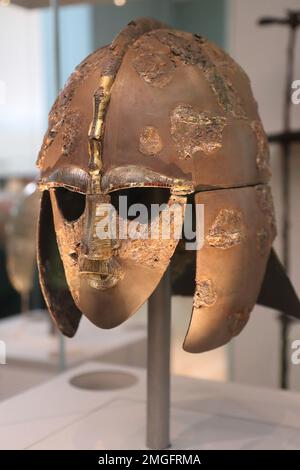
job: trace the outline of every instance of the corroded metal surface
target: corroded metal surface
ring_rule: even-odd
[[[69,119],[68,113],[69,113],[72,100],[79,86],[94,72],[99,68],[104,57],[105,53],[105,49],[101,48],[86,58],[74,71],[69,78],[65,86],[58,96],[50,111],[48,121],[48,129],[38,156],[37,165],[43,171],[43,165],[48,154],[49,149],[57,136],[61,130],[66,119]],[[75,129],[79,129],[77,125]]]
[[[154,156],[160,153],[163,147],[162,139],[161,138],[159,132],[155,127],[151,126],[147,126],[143,128],[140,136],[139,149],[142,154],[149,156]]]
[[[171,115],[171,134],[180,157],[185,158],[190,158],[196,153],[200,151],[209,154],[222,147],[222,136],[223,130],[226,124],[226,117],[212,115],[206,112],[201,112],[189,105],[179,104],[173,111]]]
[[[206,240],[209,245],[219,248],[224,249],[230,248],[239,244],[246,238],[246,228],[243,221],[243,215],[240,210],[228,209],[221,209],[216,218],[213,224],[210,228],[206,237]]]
[[[154,269],[163,269],[169,263],[170,259],[173,254],[178,242],[181,232],[184,216],[184,208],[186,201],[186,197],[172,195],[165,208],[160,212],[158,217],[151,221],[143,224],[139,224],[135,229],[135,233],[134,238],[130,237],[120,242],[120,247],[118,251],[118,256],[122,259],[128,259],[143,266]],[[170,221],[166,222],[165,218],[175,204],[178,211],[176,215],[173,211],[174,217],[170,217]],[[152,237],[148,236],[152,231]],[[168,230],[164,233],[166,226]]]
[[[227,73],[225,68],[234,67],[238,73],[243,73],[229,56],[212,44],[200,36],[185,32],[168,30],[160,30],[156,32],[150,32],[135,43],[134,47],[136,51],[132,64],[137,73],[149,84],[155,87],[162,88],[170,84],[174,77],[176,68],[185,65],[196,66],[202,71],[212,91],[215,95],[219,104],[223,109],[234,117],[246,119],[247,115],[242,101]]]
[[[169,84],[173,77],[173,72],[175,68],[175,64],[168,55],[168,48],[161,49],[161,45],[156,37],[150,36],[147,42],[143,41],[138,42],[133,46],[137,52],[132,64],[137,73],[144,79],[146,83],[158,88],[162,88]]]
[[[224,111],[229,114],[236,118],[247,119],[247,115],[244,108],[242,101],[235,88],[231,81],[224,76],[216,67],[210,67],[204,70],[204,74],[212,90],[216,96],[219,104]]]
[[[67,156],[71,154],[74,150],[78,142],[78,137],[77,130],[80,125],[80,113],[75,111],[67,115],[64,120],[62,127],[62,154]]]
[[[257,166],[260,171],[265,171],[269,174],[271,173],[269,148],[267,138],[261,122],[260,120],[256,120],[251,122],[251,127],[255,136],[257,143],[257,153],[256,160]]]
[[[269,231],[265,228],[263,227],[258,230],[257,231],[257,246],[258,250],[261,255],[265,255],[270,249],[270,240]]]
[[[198,281],[197,280],[195,291],[193,305],[196,308],[204,307],[208,307],[212,305],[216,302],[217,296],[216,290],[213,281],[210,279],[203,279]]]
[[[257,202],[267,221],[270,229],[271,234],[275,239],[276,233],[277,235],[275,213],[273,199],[271,189],[268,185],[261,185],[256,187]]]

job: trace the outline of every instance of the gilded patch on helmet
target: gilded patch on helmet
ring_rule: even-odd
[[[62,155],[69,155],[73,151],[75,147],[78,142],[80,125],[81,125],[80,112],[72,112],[67,115],[64,120],[62,127]]]
[[[260,121],[261,120],[251,121],[251,128],[255,136],[257,143],[257,148],[256,163],[259,171],[263,171],[270,175],[271,174],[269,149],[267,137]]]
[[[196,153],[201,151],[208,155],[221,148],[222,144],[223,131],[226,124],[226,117],[218,116],[205,112],[199,112],[198,110],[187,104],[180,104],[172,111],[170,119],[171,121],[171,135],[180,157],[185,159],[190,158]]]
[[[195,308],[208,307],[214,305],[217,299],[217,294],[215,286],[212,280],[208,279],[202,279],[204,280],[197,281],[196,284],[195,292],[194,296],[193,305]]]
[[[139,151],[145,155],[152,156],[156,155],[160,153],[163,147],[162,141],[158,130],[154,127],[150,126],[145,126],[142,130],[140,137],[139,144]]]
[[[231,336],[237,336],[245,326],[249,319],[250,313],[250,311],[251,310],[247,309],[243,312],[241,312],[230,314],[227,319],[228,325],[228,329]]]
[[[260,228],[257,232],[256,234],[257,248],[260,254],[263,256],[268,253],[270,246],[269,233],[267,229],[265,228]]]
[[[246,233],[244,224],[243,220],[243,216],[241,211],[233,209],[221,209],[215,220],[215,221],[209,230],[206,239],[207,243],[211,246],[223,249],[227,249],[240,244],[246,237]]]
[[[135,58],[133,62],[133,66],[142,78],[148,83],[158,88],[162,88],[169,84],[173,77],[173,73],[174,65],[170,59],[163,56],[159,54],[144,54]]]
[[[135,43],[133,47],[136,54],[132,61],[132,65],[136,72],[144,79],[146,83],[158,88],[162,88],[169,84],[173,77],[173,73],[175,68],[175,64],[168,53],[168,48],[162,48],[160,44],[155,37],[147,34],[147,43],[144,38],[143,38]]]
[[[276,237],[277,230],[276,229],[276,223],[274,207],[271,189],[268,185],[259,185],[255,187],[256,191],[256,199],[259,207],[264,214],[266,218],[270,228],[272,240]]]

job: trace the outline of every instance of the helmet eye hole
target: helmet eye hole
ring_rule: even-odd
[[[167,188],[141,188],[128,188],[116,191],[110,193],[111,203],[119,214],[120,210],[120,197],[126,197],[127,205],[128,210],[132,205],[137,204],[142,204],[147,208],[148,220],[151,216],[151,208],[152,204],[167,204],[169,200],[170,196],[170,190]],[[131,220],[135,219],[136,215],[131,217],[128,213],[126,219]]]
[[[86,196],[83,194],[77,192],[71,191],[65,188],[56,188],[55,191],[56,200],[60,210],[64,218],[69,222],[77,220],[83,213],[85,209],[85,204]]]

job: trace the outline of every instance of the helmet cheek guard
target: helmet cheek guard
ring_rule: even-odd
[[[251,187],[228,189],[205,192],[196,194],[196,203],[204,204],[204,244],[197,252],[196,277],[196,284],[191,321],[184,344],[184,350],[191,352],[200,352],[219,347],[226,343],[234,336],[240,333],[247,322],[258,297],[263,279],[272,243],[275,236],[275,229],[272,206],[268,208],[268,218],[261,207],[260,200],[262,191],[269,191],[268,187],[256,186]]]
[[[76,306],[68,285],[66,281],[65,270],[59,252],[57,244],[49,192],[44,190],[41,200],[41,206],[38,224],[38,247],[37,252],[40,283],[45,300],[49,311],[54,321],[61,332],[68,337],[72,337],[76,332],[82,315],[80,311]]]

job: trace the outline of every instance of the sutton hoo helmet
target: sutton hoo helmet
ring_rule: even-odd
[[[160,230],[166,210],[176,207],[184,213],[187,202],[204,205],[203,243],[197,244],[193,310],[184,346],[187,351],[200,352],[221,346],[242,330],[257,300],[295,315],[299,315],[298,300],[271,247],[276,232],[272,198],[268,183],[270,175],[268,145],[247,75],[222,49],[198,35],[175,30],[152,19],[140,19],[130,23],[111,44],[96,51],[78,66],[59,95],[49,115],[49,126],[38,159],[38,166],[41,172],[40,187],[42,194],[38,236],[38,262],[42,288],[49,310],[62,333],[68,336],[75,334],[82,313],[100,328],[112,328],[123,322],[145,302],[158,284],[172,257],[180,260],[181,276],[175,283],[178,292],[192,271],[190,252],[182,252],[182,243],[175,234],[181,233],[183,218],[169,218],[170,236],[163,237]],[[120,195],[128,195],[128,201],[150,203],[164,200],[167,194],[166,203],[153,221],[140,221],[135,236],[123,237],[107,227],[105,236],[100,237],[98,229],[103,219],[103,209],[111,204],[120,212]],[[146,238],[141,235],[150,223],[158,229],[159,237]],[[287,296],[272,295],[278,284],[284,287]],[[125,226],[132,222],[128,216]]]

